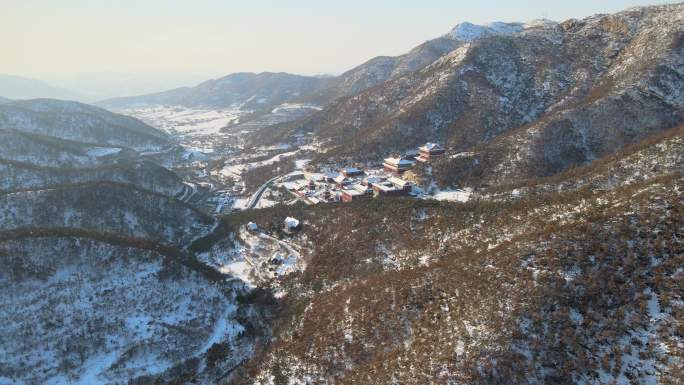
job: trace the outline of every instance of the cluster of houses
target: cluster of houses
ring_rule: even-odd
[[[308,172],[303,174],[303,180],[287,183],[285,188],[308,204],[314,204],[332,202],[348,202],[376,197],[395,196],[405,196],[414,195],[412,183],[402,178],[403,174],[414,167],[417,161],[427,163],[443,155],[445,151],[440,145],[433,143],[428,143],[414,152],[401,156],[384,159],[382,170],[365,170],[355,167],[347,167],[335,172],[317,173]]]
[[[335,202],[348,202],[380,196],[396,196],[411,195],[413,187],[411,183],[396,176],[372,174],[356,168],[345,168],[338,172],[318,173],[304,173],[304,179],[285,184],[289,191],[297,196],[307,203],[312,204]]]

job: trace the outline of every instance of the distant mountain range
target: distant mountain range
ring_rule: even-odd
[[[74,91],[54,86],[46,82],[40,80],[17,76],[0,74],[0,96],[4,98],[15,99],[24,99],[47,98],[84,101],[91,100],[87,95]]]
[[[294,103],[298,102],[325,105],[339,98],[355,94],[392,78],[424,67],[443,55],[464,44],[486,36],[497,35],[507,35],[543,24],[553,24],[546,21],[525,24],[519,23],[494,23],[487,26],[478,26],[468,23],[459,24],[451,31],[443,36],[427,41],[405,54],[394,57],[383,56],[374,58],[338,76],[305,76],[282,73],[236,73],[217,79],[204,82],[194,87],[185,87],[162,92],[138,96],[108,99],[97,104],[111,108],[121,108],[157,104],[215,108],[238,107],[259,112],[268,112],[273,108],[283,103]]]
[[[110,108],[120,108],[159,104],[192,107],[217,108],[238,107],[243,109],[269,112],[280,104],[300,99],[326,84],[328,80],[324,78],[295,75],[284,73],[236,73],[217,79],[204,82],[194,87],[183,87],[163,92],[139,96],[109,99],[97,104]]]

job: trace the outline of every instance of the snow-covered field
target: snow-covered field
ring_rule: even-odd
[[[115,112],[137,118],[178,138],[183,145],[209,152],[217,145],[224,144],[229,137],[238,137],[256,129],[270,125],[294,120],[314,111],[320,110],[320,107],[304,104],[282,104],[269,113],[246,122],[241,121],[253,111],[243,109],[239,106],[221,109],[190,108],[181,106],[172,106],[156,105],[128,108],[119,110]],[[222,130],[229,126],[233,127],[230,133]]]
[[[218,134],[222,128],[232,123],[237,123],[242,115],[246,113],[238,108],[233,108],[217,110],[188,108],[179,106],[159,106],[153,106],[125,109],[116,112],[136,117],[153,126],[163,130],[171,134],[181,136],[190,136]]]
[[[472,193],[472,189],[467,188],[462,190],[445,190],[437,191],[431,198],[441,201],[466,202],[469,200]]]
[[[243,164],[234,164],[226,166],[218,172],[221,176],[239,178],[243,173],[251,169],[264,166],[273,164],[281,161],[287,158],[294,156],[299,153],[299,149],[294,151],[278,154],[268,159],[261,161],[254,162]]]

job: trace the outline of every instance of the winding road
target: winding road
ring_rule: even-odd
[[[250,198],[247,205],[247,209],[251,209],[255,208],[262,196],[266,189],[275,181],[280,178],[281,178],[281,176],[277,176],[275,177],[270,179],[262,185],[259,188]]]

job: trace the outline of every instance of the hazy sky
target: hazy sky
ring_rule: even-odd
[[[125,79],[137,78],[166,79],[181,83],[219,76],[238,71],[283,71],[304,74],[340,73],[374,56],[399,54],[424,41],[442,34],[459,22],[522,21],[544,17],[560,21],[569,18],[617,11],[631,6],[657,4],[664,1],[596,0],[550,1],[537,0],[497,1],[422,0],[418,1],[378,0],[291,0],[287,1],[243,0],[0,0],[0,46],[2,50],[0,73],[54,80],[86,81],[107,74]]]

